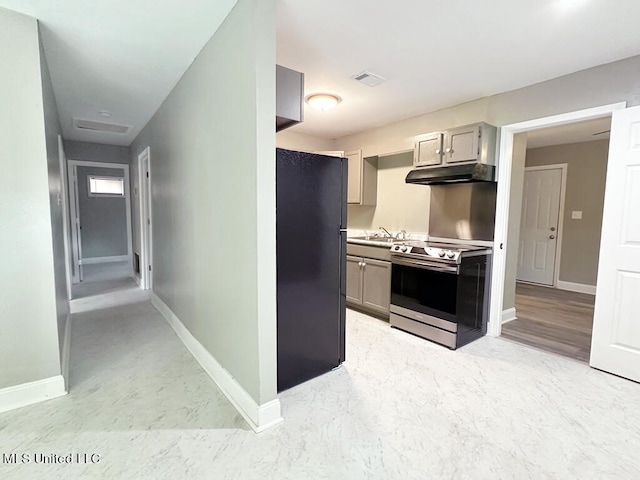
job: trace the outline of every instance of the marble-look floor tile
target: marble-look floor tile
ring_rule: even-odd
[[[184,479],[489,479],[640,479],[640,460],[635,452],[640,445],[640,385],[591,369],[587,365],[500,339],[485,337],[454,352],[389,327],[387,323],[350,310],[347,317],[347,360],[341,368],[280,394],[284,422],[256,436],[179,342],[178,338],[150,304],[145,303],[74,315],[71,364],[71,393],[65,397],[0,415],[0,452],[100,453],[99,464],[49,465],[0,465],[0,478],[21,479],[45,478]]]

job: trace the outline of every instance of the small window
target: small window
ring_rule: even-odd
[[[120,177],[109,177],[89,176],[89,192],[90,196],[98,196],[121,197],[125,196],[124,185],[124,178]]]

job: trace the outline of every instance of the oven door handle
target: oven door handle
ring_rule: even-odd
[[[400,258],[394,257],[392,259],[392,264],[394,264],[411,267],[441,272],[452,273],[459,274],[458,266],[444,265],[439,264],[432,262],[423,261],[415,260],[408,260]]]

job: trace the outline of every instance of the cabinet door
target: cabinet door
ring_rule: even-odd
[[[356,151],[346,152],[345,156],[348,160],[348,175],[347,198],[347,202],[350,204],[362,204],[363,170],[362,153],[361,149]]]
[[[479,156],[479,145],[480,125],[473,125],[468,127],[463,127],[445,132],[444,144],[444,163],[456,163],[473,161],[477,161]]]
[[[362,304],[362,266],[363,258],[347,255],[346,260],[346,299],[348,303],[361,306]]]
[[[414,167],[434,166],[442,164],[442,133],[431,133],[423,135],[416,136],[414,140]]]
[[[371,310],[384,315],[389,315],[391,282],[391,263],[387,262],[370,259],[364,259],[362,304],[364,308]]]

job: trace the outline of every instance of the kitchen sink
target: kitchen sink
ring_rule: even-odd
[[[395,243],[401,243],[404,241],[390,237],[374,236],[369,236],[348,237],[347,242],[365,245],[380,246],[384,247],[393,245]]]

